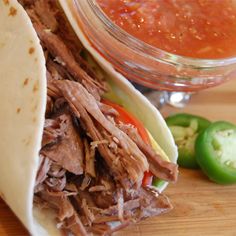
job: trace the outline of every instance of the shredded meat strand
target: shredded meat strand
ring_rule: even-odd
[[[36,179],[35,186],[37,186],[37,185],[42,183],[47,177],[48,172],[50,168],[52,162],[47,158],[40,155],[40,166],[38,170]]]
[[[40,16],[40,19],[45,26],[53,32],[55,32],[56,31],[58,27],[58,23],[56,19],[55,20],[54,11],[53,13],[51,8],[50,10],[50,6],[49,1],[45,0],[36,0],[34,9],[37,15]]]
[[[85,169],[86,173],[87,173],[91,176],[95,178],[96,177],[95,166],[95,150],[91,148],[90,147],[87,140],[84,141],[85,153],[85,162],[86,160]]]
[[[150,171],[157,177],[164,180],[171,181],[175,182],[177,180],[177,176],[178,172],[177,169],[177,165],[174,164],[170,162],[166,161],[163,160],[160,155],[157,154],[152,148],[152,147],[144,142],[143,141],[140,135],[138,134],[137,129],[129,125],[125,125],[121,123],[120,122],[119,127],[119,128],[125,132],[137,145],[142,152],[144,153],[147,158],[150,165]]]
[[[84,156],[83,149],[83,145],[82,141],[80,137],[77,133],[73,125],[70,115],[63,114],[52,121],[53,125],[45,128],[43,139],[43,144],[45,144],[44,138],[46,137],[48,141],[48,129],[52,130],[57,131],[55,128],[59,127],[59,131],[52,137],[56,136],[56,140],[54,141],[54,145],[45,145],[41,151],[41,154],[58,163],[64,168],[72,173],[77,174],[83,174],[83,162]],[[60,138],[57,138],[58,132]]]

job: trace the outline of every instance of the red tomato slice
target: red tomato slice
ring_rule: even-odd
[[[151,172],[145,172],[144,175],[142,182],[142,185],[145,186],[152,185],[153,175]]]
[[[106,100],[102,100],[102,104],[103,103],[112,107],[119,113],[119,116],[116,121],[120,121],[124,123],[125,124],[131,124],[135,127],[136,127],[139,134],[143,140],[146,144],[151,144],[150,141],[148,134],[146,130],[142,124],[138,119],[133,116],[128,112],[121,106],[110,101]],[[144,175],[142,182],[142,185],[145,186],[150,185],[152,184],[153,174],[150,172],[145,172]]]

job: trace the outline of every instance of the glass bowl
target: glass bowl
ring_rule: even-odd
[[[236,57],[213,60],[189,58],[172,54],[147,44],[130,35],[115,24],[105,15],[95,0],[69,0],[70,4],[71,10],[76,16],[78,24],[87,38],[96,50],[112,64],[116,70],[123,74],[128,79],[140,84],[154,89],[170,91],[178,91],[193,92],[220,84],[236,75]]]

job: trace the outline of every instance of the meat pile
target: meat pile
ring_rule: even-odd
[[[43,47],[46,60],[47,74],[47,106],[42,145],[40,152],[40,165],[37,175],[34,201],[40,208],[53,208],[56,214],[57,227],[69,234],[80,235],[109,235],[125,226],[139,221],[148,217],[155,216],[170,210],[171,206],[167,197],[159,193],[151,186],[142,186],[142,180],[145,172],[150,170],[156,177],[169,181],[175,181],[177,176],[177,166],[164,160],[153,150],[151,146],[143,142],[134,126],[117,122],[115,118],[120,115],[115,109],[101,102],[101,97],[107,90],[106,82],[98,76],[82,56],[85,50],[72,30],[56,1],[52,0],[21,0],[20,2],[26,10],[31,19]]]

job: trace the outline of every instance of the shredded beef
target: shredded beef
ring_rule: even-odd
[[[51,190],[56,191],[61,191],[65,188],[66,184],[66,177],[65,175],[59,178],[52,177],[48,177],[45,181],[45,184],[49,187],[50,187]]]
[[[37,196],[48,203],[51,207],[55,209],[58,213],[57,217],[59,222],[63,224],[59,224],[61,229],[62,228],[69,228],[73,234],[74,232],[75,234],[76,235],[82,235],[86,236],[87,234],[86,230],[82,224],[78,216],[68,198],[63,192],[55,192],[47,190],[45,191],[39,192]]]
[[[75,80],[81,82],[86,88],[91,93],[98,99],[100,99],[100,94],[101,94],[106,90],[102,84],[101,84],[97,81],[93,79],[82,69],[76,61],[72,54],[65,44],[64,44],[62,39],[57,35],[53,33],[44,26],[43,25],[33,11],[28,11],[28,12],[33,20],[33,24],[36,31],[40,39],[43,44],[52,55],[56,58],[57,62],[62,66],[72,75]]]
[[[36,179],[35,186],[37,186],[37,185],[42,183],[47,177],[48,172],[51,166],[52,161],[51,163],[50,159],[47,158],[40,155],[40,163],[39,167],[40,166],[38,170]]]
[[[48,95],[47,96],[47,102],[45,116],[47,117],[51,114],[53,107],[53,102],[52,98]]]
[[[87,140],[84,141],[85,153],[85,169],[86,173],[95,178],[96,177],[95,166],[95,149],[91,148],[89,145]]]
[[[88,235],[85,228],[80,219],[78,216],[79,215],[74,214],[73,216],[68,219],[67,218],[64,224],[63,223],[63,228],[68,229],[73,235],[77,235],[86,236]]]
[[[60,138],[62,138],[64,135],[65,130],[65,126],[63,127],[60,122],[57,121],[59,120],[50,119],[46,119],[45,122],[44,126],[44,130],[42,144],[43,147],[49,144],[53,144],[58,142]]]
[[[109,115],[110,116],[115,117],[119,116],[119,114],[115,109],[110,106],[103,103],[98,103],[98,105],[102,113],[107,116]]]
[[[56,214],[57,227],[67,234],[78,235],[109,235],[122,228],[146,218],[168,212],[172,207],[166,196],[158,193],[157,189],[141,186],[145,171],[151,171],[156,176],[169,181],[176,180],[177,169],[175,165],[165,162],[154,152],[150,146],[144,143],[136,131],[132,127],[116,122],[119,112],[110,106],[101,102],[100,97],[108,88],[99,71],[88,63],[83,57],[84,48],[76,36],[61,10],[56,0],[22,0],[20,1],[30,17],[43,46],[47,70],[47,107],[45,115],[45,121],[39,167],[36,178],[34,203],[43,208],[52,208]],[[111,227],[114,220],[119,224],[115,227]]]
[[[50,96],[51,99],[55,99],[59,97],[59,90],[54,86],[53,79],[51,74],[47,69],[47,95]]]
[[[83,86],[78,83],[72,81],[68,81],[57,81],[56,85],[61,91],[61,92],[73,110],[79,112],[79,117],[83,115],[81,112],[81,107],[86,111],[87,115],[93,116],[90,118],[93,123],[92,118],[96,120],[99,124],[101,129],[100,134],[102,137],[102,133],[106,131],[119,141],[119,144],[125,153],[122,157],[118,158],[113,156],[111,161],[111,155],[106,155],[106,159],[107,163],[111,165],[111,170],[116,174],[118,179],[122,178],[120,175],[128,174],[131,182],[139,187],[141,184],[144,172],[148,170],[149,166],[145,156],[143,154],[138,148],[136,144],[123,132],[119,129],[105,117],[99,108],[95,99]],[[90,133],[91,137],[94,141],[97,141],[97,136]],[[107,145],[99,145],[98,149],[99,150],[101,146],[105,147],[106,149],[110,149]],[[121,172],[117,173],[117,165],[121,168]]]
[[[53,163],[50,167],[50,168],[48,172],[48,174],[49,176],[59,178],[64,176],[66,172],[66,170],[60,165]]]
[[[178,173],[176,165],[170,162],[165,161],[153,150],[151,146],[146,144],[142,139],[140,135],[138,134],[137,129],[129,125],[127,125],[120,123],[119,128],[125,132],[137,145],[139,148],[146,156],[150,165],[150,170],[156,177],[169,181],[174,181],[174,183],[177,179],[177,173]]]
[[[76,131],[73,125],[70,115],[63,114],[50,122],[53,123],[53,126],[45,127],[44,131],[43,140],[43,144],[46,144],[44,139],[48,140],[48,134],[49,132],[50,136],[54,129],[56,134],[53,134],[55,138],[53,141],[55,145],[46,145],[42,148],[41,153],[44,157],[45,156],[59,164],[65,169],[72,173],[79,175],[83,173],[83,161],[84,157],[83,148],[83,144],[79,134]]]
[[[51,1],[45,0],[36,0],[35,2],[34,9],[36,13],[40,18],[42,22],[47,28],[53,32],[55,32],[56,31],[58,27],[58,23],[56,19],[55,18],[54,14],[55,14],[52,10],[49,3]]]
[[[47,62],[47,67],[49,74],[50,72],[51,78],[52,78],[56,80],[69,79],[71,78],[69,74],[65,69],[66,68],[62,67],[58,64],[57,64],[55,60],[53,61],[52,59],[48,59]]]

